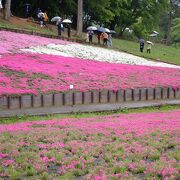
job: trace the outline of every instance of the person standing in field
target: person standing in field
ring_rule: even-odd
[[[140,39],[139,43],[140,41],[140,52],[143,52],[144,48],[144,39]]]
[[[152,44],[150,43],[148,43],[147,46],[147,53],[151,54],[149,53],[151,53],[151,48]]]
[[[47,11],[45,11],[44,14],[44,22],[43,20],[44,26],[47,26],[47,23],[49,20],[47,13]]]
[[[108,47],[112,47],[112,34],[109,33],[108,36],[108,43],[107,41]]]
[[[67,26],[68,38],[72,37],[71,36],[71,25],[69,24],[67,24]]]
[[[89,30],[88,33],[89,43],[92,43],[93,39],[93,34],[95,33],[91,30]]]
[[[97,37],[99,46],[101,43],[101,32],[98,32]]]
[[[102,33],[103,45],[107,46],[108,36],[109,35],[105,32]]]
[[[62,27],[63,26],[61,20],[61,19],[56,22],[58,32],[58,36],[61,37]]]

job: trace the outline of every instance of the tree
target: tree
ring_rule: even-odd
[[[111,5],[110,0],[86,0],[84,3],[84,12],[86,17],[88,17],[88,22],[86,22],[87,25],[91,25],[91,23],[94,23],[99,25],[103,25],[107,26],[113,20],[114,14],[111,9]]]
[[[128,0],[130,1],[124,0],[111,0],[111,5],[115,6],[116,7],[112,8],[112,12],[114,12],[115,16],[114,15],[113,25],[111,22],[111,27],[114,26],[114,28],[118,28],[121,36],[122,36],[124,32],[127,27],[133,27],[134,24],[139,23],[142,25],[140,26],[147,29],[150,31],[151,31],[153,26],[156,24],[159,19],[160,14],[164,11],[167,7],[168,2],[163,0],[148,0],[150,1],[144,0]]]
[[[5,20],[9,20],[9,19],[11,15],[11,0],[6,0],[5,5],[5,9],[4,18]]]
[[[83,24],[83,0],[78,0],[78,10],[77,15],[78,13],[77,20],[77,34],[78,36],[82,36]]]
[[[175,18],[173,21],[172,26],[172,30],[171,37],[173,42],[180,42],[180,18]]]

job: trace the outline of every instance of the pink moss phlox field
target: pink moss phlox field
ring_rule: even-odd
[[[14,55],[6,55],[6,57],[2,57],[0,63],[0,95],[6,94],[7,95],[11,94],[42,93],[50,91],[68,91],[70,85],[74,85],[74,90],[81,91],[96,90],[103,89],[116,90],[120,88],[125,89],[125,88],[148,87],[158,87],[156,86],[165,87],[170,86],[176,88],[180,88],[180,70],[176,69],[156,67],[152,67],[133,65],[117,64],[113,64],[104,62],[100,62],[88,60],[83,60],[76,58],[58,56],[50,55],[28,54],[18,54]]]
[[[107,135],[111,135],[109,134],[112,130],[117,135],[121,135],[125,133],[127,134],[131,133],[135,133],[137,135],[142,135],[147,132],[152,132],[156,130],[172,132],[178,130],[180,126],[180,110],[176,110],[176,111],[160,113],[149,113],[139,114],[119,115],[115,115],[99,117],[94,118],[76,119],[66,119],[46,121],[30,122],[21,123],[4,125],[0,125],[0,133],[8,131],[28,131],[32,130],[36,126],[41,128],[44,127],[52,129],[53,128],[66,127],[71,127],[82,130],[85,132],[90,134],[98,132]],[[55,146],[62,146],[63,148],[63,144],[52,144]]]
[[[53,39],[42,37],[31,35],[17,33],[5,31],[0,31],[1,36],[0,37],[0,54],[11,53],[17,53],[18,50],[24,48],[35,46],[47,45],[51,43],[56,44],[70,44],[70,42],[65,41],[61,40]]]
[[[142,176],[145,179],[178,179],[179,175],[179,159],[178,154],[180,143],[179,139],[180,135],[179,126],[180,128],[180,110],[172,110],[174,111],[162,112],[127,114],[117,114],[106,116],[99,116],[91,118],[67,118],[52,120],[46,120],[0,125],[0,178],[20,179],[31,176],[38,179],[44,178],[49,179],[59,178],[66,179],[74,179],[79,178],[87,180],[124,179],[141,179]]]

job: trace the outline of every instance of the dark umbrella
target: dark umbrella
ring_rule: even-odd
[[[144,43],[145,42],[144,39],[140,39],[139,41],[140,43]]]

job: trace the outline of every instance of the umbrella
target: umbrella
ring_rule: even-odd
[[[97,29],[97,31],[102,32],[106,32],[106,29],[102,27],[101,27]]]
[[[116,34],[116,31],[112,30],[110,30],[110,34]]]
[[[43,17],[44,15],[44,13],[43,12],[39,12],[38,15],[38,17]]]
[[[153,34],[158,34],[156,35],[160,34],[156,31],[153,31]]]
[[[154,33],[149,35],[151,37],[156,37],[158,35]]]
[[[147,41],[148,44],[152,44],[152,45],[154,44],[150,41]]]
[[[140,39],[139,41],[140,43],[144,43],[144,39]]]
[[[62,17],[56,16],[52,18],[51,21],[51,22],[55,22],[62,19],[60,18]]]
[[[66,23],[72,23],[72,21],[68,19],[65,19],[61,22]]]
[[[110,30],[107,28],[105,28],[105,32],[108,33],[110,33]]]
[[[89,30],[93,30],[93,31],[97,30],[97,27],[93,26],[89,26],[87,29],[89,32]]]

